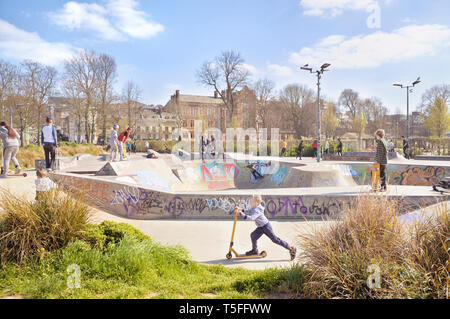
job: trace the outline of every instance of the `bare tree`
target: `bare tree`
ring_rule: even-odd
[[[82,125],[85,117],[85,100],[82,96],[82,92],[79,91],[77,86],[74,84],[70,78],[64,78],[62,82],[61,88],[64,96],[67,100],[68,104],[68,110],[70,115],[73,119],[75,123],[76,131],[76,137],[77,137],[76,141],[79,143],[81,140]]]
[[[303,135],[306,135],[310,132],[313,125],[311,118],[313,116],[314,92],[305,86],[294,84],[289,84],[280,93],[279,100],[285,108],[296,132],[297,139]]]
[[[128,81],[123,91],[123,100],[125,104],[127,111],[128,126],[134,129],[136,125],[136,121],[142,111],[140,108],[140,104],[139,101],[141,98],[142,91],[137,84],[132,81]]]
[[[3,120],[7,115],[7,111],[5,107],[6,100],[8,95],[12,89],[14,78],[18,70],[16,66],[4,61],[0,60],[0,115]]]
[[[28,99],[28,103],[32,104],[36,115],[37,139],[38,145],[40,145],[40,129],[42,122],[42,118],[45,106],[48,105],[48,99],[53,92],[56,82],[57,73],[56,69],[50,66],[46,66],[34,61],[27,60],[22,63],[24,70],[24,80],[26,84],[26,94]]]
[[[87,141],[91,143],[96,139],[96,133],[97,107],[96,95],[99,85],[99,58],[96,53],[83,51],[82,52],[65,63],[65,76],[70,79],[85,100],[84,107],[85,105],[85,110],[84,114],[85,120],[84,122]]]
[[[260,79],[254,84],[253,89],[255,94],[257,98],[257,103],[255,112],[257,118],[260,122],[263,128],[267,126],[267,117],[268,113],[269,103],[274,97],[274,93],[275,83],[268,79]]]
[[[108,125],[108,116],[111,112],[111,104],[116,98],[113,91],[113,84],[117,77],[117,69],[115,60],[110,56],[105,54],[101,54],[99,58],[99,70],[98,74],[99,86],[99,106],[98,110],[100,123],[102,134],[103,139],[106,139],[106,133]]]
[[[381,128],[385,129],[387,128],[386,123],[386,117],[388,110],[383,104],[381,100],[375,97],[371,97],[373,98],[363,100],[363,108],[367,121],[367,126],[368,132],[372,133]]]
[[[418,111],[424,113],[425,118],[427,116],[431,107],[435,105],[436,98],[442,98],[445,104],[450,104],[450,84],[443,84],[441,85],[437,85],[432,87],[425,92],[422,96],[421,101],[418,107]]]
[[[247,69],[244,68],[244,60],[239,53],[232,51],[225,51],[215,58],[214,62],[205,62],[197,73],[198,82],[206,86],[212,86],[223,101],[227,109],[227,116],[229,120],[235,115],[236,105],[233,94],[236,90],[247,84],[250,73]]]
[[[359,110],[361,105],[361,101],[359,97],[359,94],[351,89],[345,89],[341,94],[339,100],[339,105],[349,112],[352,119],[353,118],[354,118]]]
[[[15,123],[20,135],[21,139],[21,146],[25,146],[24,136],[27,131],[35,122],[35,113],[33,109],[33,106],[29,99],[27,95],[28,85],[25,75],[17,68],[13,74],[12,80],[11,87],[6,97],[6,106],[10,108],[13,112],[13,118]]]

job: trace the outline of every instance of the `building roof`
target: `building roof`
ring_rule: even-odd
[[[215,104],[217,105],[219,104],[223,104],[223,100],[219,98],[215,98],[211,96],[207,96],[189,95],[181,95],[180,93],[179,98],[179,102],[192,103]]]

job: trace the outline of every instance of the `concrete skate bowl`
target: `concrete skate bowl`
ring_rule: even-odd
[[[268,217],[274,219],[304,218],[309,220],[331,218],[344,211],[346,206],[363,193],[369,193],[370,187],[365,184],[371,163],[319,165],[303,165],[285,160],[265,158],[261,159],[217,161],[180,161],[168,154],[168,158],[146,159],[135,161],[104,164],[95,174],[82,174],[60,171],[51,174],[51,178],[68,191],[83,190],[89,202],[119,216],[136,219],[231,219],[235,207],[248,208],[250,197],[254,194],[260,194],[265,204]],[[403,186],[402,182],[430,182],[430,179],[446,172],[445,168],[441,171],[406,166],[393,168],[390,174],[399,186],[391,186],[387,196],[400,202],[404,213],[445,200],[446,197],[434,192],[427,186]],[[372,193],[371,196],[380,196]]]

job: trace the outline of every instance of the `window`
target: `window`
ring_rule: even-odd
[[[196,108],[192,107],[190,109],[190,114],[191,116],[195,116],[195,109]]]
[[[193,128],[194,126],[194,120],[191,120],[190,123],[190,127]]]

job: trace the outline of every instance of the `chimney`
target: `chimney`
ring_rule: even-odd
[[[214,91],[214,98],[218,98],[218,92],[216,91]]]

